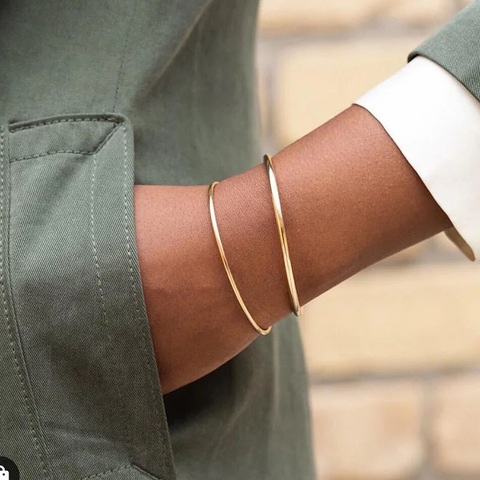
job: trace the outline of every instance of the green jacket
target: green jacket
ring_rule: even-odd
[[[259,338],[243,352],[212,373],[168,395],[162,395],[143,294],[134,229],[133,184],[207,184],[241,172],[261,162],[254,68],[254,54],[257,0],[5,0],[0,3],[0,339],[0,456],[16,462],[23,480],[149,479],[168,480],[315,480],[305,363],[297,318],[292,314],[275,325],[270,336]],[[416,51],[442,64],[480,98],[480,3],[476,0]]]

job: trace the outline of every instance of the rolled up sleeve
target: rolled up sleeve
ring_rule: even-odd
[[[458,79],[437,63],[424,56],[416,55],[405,66],[352,102],[367,109],[381,123],[452,223],[453,227],[444,232],[471,261],[480,261],[480,102]]]

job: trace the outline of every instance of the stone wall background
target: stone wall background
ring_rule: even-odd
[[[329,480],[382,480],[405,479],[436,480],[480,480],[480,268],[465,257],[441,234],[370,267],[308,304],[301,322],[311,381],[311,400],[319,478]],[[273,153],[347,108],[357,97],[404,65],[408,52],[439,28],[469,2],[459,0],[261,0],[258,46],[258,75],[265,151]]]

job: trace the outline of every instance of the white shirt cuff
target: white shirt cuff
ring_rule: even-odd
[[[367,109],[381,123],[452,223],[453,227],[444,232],[471,261],[480,261],[480,103],[464,86],[461,82],[435,62],[423,56],[417,56],[393,74],[362,95],[353,102]]]

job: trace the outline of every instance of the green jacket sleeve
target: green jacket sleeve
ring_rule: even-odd
[[[453,75],[480,101],[480,0],[475,0],[455,15],[452,19],[414,49],[408,54],[407,61],[409,62],[418,55],[424,56],[437,63]]]

